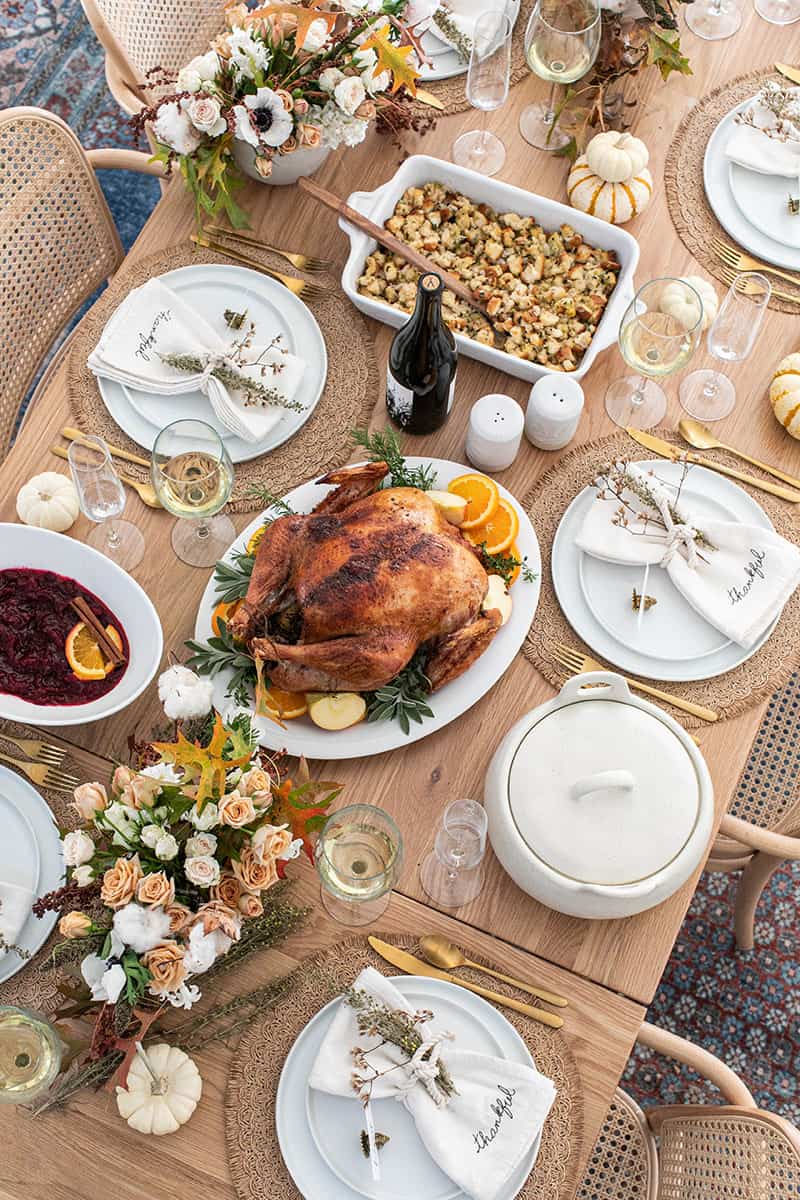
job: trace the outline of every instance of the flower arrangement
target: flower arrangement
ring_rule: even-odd
[[[277,159],[304,149],[333,149],[360,144],[374,119],[390,132],[413,124],[412,104],[422,52],[412,27],[400,18],[407,0],[309,0],[304,3],[269,3],[250,10],[245,3],[228,3],[225,9],[228,30],[216,38],[208,52],[192,60],[173,77],[157,68],[148,78],[166,93],[131,120],[138,133],[149,124],[157,147],[155,157],[170,167],[177,163],[196,204],[197,220],[224,212],[234,226],[247,225],[247,217],[232,196],[242,182],[235,156],[250,153],[256,173],[268,180]]]

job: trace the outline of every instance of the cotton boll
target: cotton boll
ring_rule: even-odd
[[[158,681],[158,693],[166,715],[173,720],[187,720],[204,716],[210,711],[213,701],[213,685],[210,680],[203,680],[195,672],[184,666],[177,664],[163,672]]]
[[[169,937],[170,927],[170,918],[162,907],[148,908],[133,902],[116,911],[113,921],[113,930],[125,944],[138,954],[143,954],[154,947],[158,942]]]

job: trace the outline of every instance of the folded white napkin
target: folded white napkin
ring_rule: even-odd
[[[333,1095],[348,1096],[360,1103],[350,1084],[353,1071],[352,1049],[358,1045],[369,1052],[368,1062],[373,1069],[383,1070],[397,1063],[397,1067],[375,1081],[370,1100],[394,1098],[404,1104],[412,1116],[422,1142],[436,1164],[473,1200],[493,1200],[502,1194],[541,1130],[557,1092],[552,1082],[531,1067],[462,1049],[431,1021],[417,1026],[424,1042],[411,1061],[396,1047],[358,1033],[356,1010],[342,1000],[322,1044],[309,1079],[310,1086]],[[353,988],[366,991],[394,1009],[413,1011],[393,983],[370,966],[357,977]],[[457,1092],[441,1104],[427,1088],[435,1075],[440,1051]]]
[[[762,174],[796,178],[800,175],[800,124],[795,136],[784,141],[769,135],[768,131],[776,129],[776,117],[763,102],[760,93],[748,108],[755,125],[735,122],[724,151],[727,158],[749,169]],[[800,100],[800,88],[787,89],[796,93]]]
[[[28,889],[12,883],[0,881],[0,947],[0,959],[8,952],[5,947],[14,945],[31,912],[31,908],[34,898],[34,893]]]
[[[629,506],[626,526],[615,522],[621,501],[603,490],[590,507],[575,540],[580,550],[602,560],[627,565],[661,565],[691,607],[726,637],[746,649],[753,645],[782,609],[800,582],[800,550],[772,530],[749,524],[699,518],[696,523],[712,547],[697,543],[695,524],[683,498],[680,502],[682,523],[675,523],[668,508],[675,494],[653,476],[628,463],[628,472],[643,481],[659,503],[659,512],[666,529],[653,522],[654,513],[627,489],[621,494]]]
[[[228,429],[248,442],[259,442],[272,430],[286,410],[281,406],[247,403],[245,394],[227,387],[210,373],[213,368],[227,360],[234,344],[221,339],[200,313],[155,277],[130,292],[106,324],[98,344],[88,358],[88,366],[95,375],[113,380],[134,389],[162,395],[180,394],[199,390],[206,394],[219,421]],[[305,363],[299,358],[277,348],[253,346],[246,351],[247,365],[229,364],[266,387],[273,388],[289,401],[295,396],[305,370]],[[190,375],[162,362],[161,354],[190,354],[202,357],[206,365],[203,371]]]

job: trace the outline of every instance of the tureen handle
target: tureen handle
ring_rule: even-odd
[[[572,799],[579,800],[585,796],[604,790],[619,789],[630,791],[635,787],[635,779],[631,772],[626,770],[608,770],[599,772],[593,775],[584,777],[572,784],[570,791]]]
[[[602,700],[615,699],[620,701],[629,702],[633,699],[624,678],[612,671],[597,671],[583,673],[573,676],[564,683],[556,699],[563,703],[578,700]]]

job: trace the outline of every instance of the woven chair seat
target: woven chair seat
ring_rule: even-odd
[[[659,1177],[659,1200],[797,1200],[800,1195],[800,1158],[786,1131],[778,1127],[768,1114],[733,1112],[729,1109],[693,1109],[682,1116],[677,1105],[660,1129]]]
[[[656,1193],[657,1175],[655,1144],[641,1109],[624,1091],[618,1088],[597,1139],[583,1181],[576,1194],[576,1200],[654,1200]]]
[[[796,673],[771,700],[754,742],[729,808],[730,814],[764,829],[776,829],[785,834],[800,834],[800,742],[795,734],[800,717],[800,680]]]

